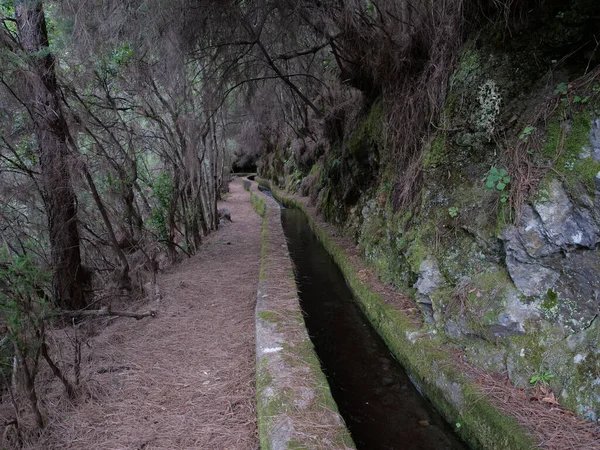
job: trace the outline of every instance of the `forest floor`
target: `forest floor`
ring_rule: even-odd
[[[169,268],[158,278],[161,294],[157,317],[138,320],[118,318],[86,343],[81,377],[88,393],[71,405],[64,400],[46,403],[48,426],[40,439],[26,449],[145,449],[197,449],[242,450],[258,448],[255,405],[255,335],[254,314],[261,253],[261,219],[252,208],[248,193],[243,190],[241,179],[230,184],[231,192],[221,206],[229,208],[233,222],[227,222],[207,238],[195,256]],[[148,310],[148,303],[139,307]]]

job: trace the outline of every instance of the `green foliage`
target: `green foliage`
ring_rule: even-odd
[[[527,125],[519,136],[519,139],[525,141],[527,141],[532,132],[535,131],[536,128],[532,126],[528,125],[528,127]]]
[[[254,209],[260,216],[264,218],[266,214],[267,209],[265,200],[252,192],[251,195],[251,203]]]
[[[0,251],[0,315],[7,326],[11,339],[24,346],[23,334],[32,326],[37,326],[41,316],[47,312],[51,306],[45,299],[44,289],[50,282],[50,274],[35,264],[29,255],[11,255],[5,246]]]
[[[244,190],[248,192],[250,191],[251,183],[251,182],[247,180],[243,180],[243,182],[242,182]]]
[[[541,308],[547,311],[550,311],[555,308],[558,304],[558,294],[551,289],[548,289],[547,293],[544,299],[541,304]]]
[[[569,90],[569,86],[566,82],[562,82],[554,89],[554,95],[567,96]],[[578,95],[575,95],[572,100],[574,104],[585,104],[590,100],[591,96],[589,95],[582,97]],[[598,93],[598,89],[594,85],[593,90],[594,93]],[[563,102],[567,101],[568,97],[562,99]]]
[[[588,102],[590,98],[590,96],[587,96],[583,98],[579,96],[575,96],[573,100],[574,103],[579,103],[584,104]]]
[[[549,381],[555,378],[557,376],[553,373],[548,371],[546,371],[535,375],[531,377],[529,383],[535,386],[536,387],[541,385],[541,386],[545,387],[548,385]]]
[[[448,208],[448,213],[450,217],[454,218],[458,216],[459,212],[458,208],[454,206]]]
[[[568,86],[567,83],[563,82],[561,82],[556,88],[554,91],[554,94],[559,95],[566,95],[568,90]]]
[[[161,172],[155,180],[153,184],[153,198],[157,201],[159,206],[164,209],[168,210],[171,199],[173,192],[173,187],[171,178],[169,173],[165,172]]]
[[[163,172],[157,176],[152,186],[152,196],[155,201],[155,205],[152,209],[152,215],[148,222],[148,226],[157,233],[161,241],[166,242],[169,240],[168,216],[170,207],[171,198],[173,194],[173,187],[170,175],[166,172]]]
[[[583,149],[589,147],[589,143],[591,127],[591,114],[585,111],[575,114],[569,121],[563,117],[556,117],[548,123],[544,149],[544,156],[551,160],[553,168],[560,173],[566,183],[567,189],[573,193],[580,182],[592,195],[595,191],[595,178],[600,170],[600,164],[589,155],[582,154]],[[589,104],[586,108],[590,108]]]
[[[118,75],[122,68],[128,65],[133,58],[134,53],[131,45],[127,42],[123,42],[102,58],[99,63],[100,65],[99,69],[100,73],[114,77]]]
[[[501,203],[506,203],[508,199],[509,192],[508,191],[508,186],[511,180],[505,169],[497,169],[496,167],[492,167],[489,172],[487,176],[485,185],[487,190],[500,192],[500,199]]]

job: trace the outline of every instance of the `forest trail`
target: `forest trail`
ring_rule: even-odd
[[[198,449],[241,450],[258,448],[255,407],[255,340],[254,311],[261,252],[261,219],[253,210],[249,200],[249,193],[243,190],[241,179],[230,183],[231,192],[222,206],[230,208],[233,221],[222,224],[219,230],[207,237],[197,255],[171,267],[158,279],[162,292],[157,318],[140,320],[118,319],[92,339],[83,363],[89,390],[98,389],[94,396],[62,411],[60,417],[51,417],[46,437],[29,448],[66,449],[145,449]]]

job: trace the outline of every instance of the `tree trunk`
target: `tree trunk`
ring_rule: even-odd
[[[34,124],[38,147],[39,162],[44,193],[44,201],[48,222],[52,261],[54,298],[60,308],[77,309],[85,307],[84,287],[88,277],[81,263],[80,242],[76,219],[77,203],[71,180],[68,164],[68,145],[69,133],[66,121],[60,107],[56,76],[54,67],[55,59],[48,51],[48,38],[42,1],[15,0],[15,13],[20,41],[29,59],[28,88],[27,105]]]

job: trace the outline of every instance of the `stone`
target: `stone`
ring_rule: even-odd
[[[588,211],[582,210],[575,210],[560,180],[554,179],[549,185],[547,191],[547,198],[534,203],[534,209],[539,215],[547,241],[551,244],[563,248],[567,248],[571,246],[581,246],[593,248],[599,240],[600,230]]]
[[[519,230],[520,235],[518,238],[529,256],[533,258],[550,255],[559,250],[559,247],[549,242],[546,237],[544,226],[539,214],[530,205],[524,205],[521,218],[522,225]]]
[[[227,220],[232,223],[231,215],[231,211],[227,208],[220,208],[218,209],[219,223],[226,221],[224,220]]]
[[[596,162],[600,162],[600,118],[596,118],[598,119],[593,120],[591,130],[590,132],[591,156]]]
[[[581,248],[594,249],[600,240],[600,228],[589,209],[582,207],[577,207],[572,203],[561,182],[555,179],[550,182],[543,199],[538,200],[531,206],[525,205],[518,226],[508,227],[503,236],[506,256],[506,264],[515,286],[526,296],[537,296],[542,295],[555,286],[560,277],[565,265],[570,265],[561,255]],[[591,260],[589,265],[570,264],[577,269],[576,273],[583,273],[583,284],[593,284],[594,277],[591,273],[599,267]],[[592,277],[588,281],[588,272]]]
[[[529,255],[526,249],[526,245],[533,249],[536,246],[529,241],[530,244],[523,244],[522,240],[523,236],[519,232],[515,226],[508,228],[504,235],[506,259],[505,260],[508,271],[517,289],[527,296],[535,296],[544,294],[553,286],[558,279],[560,275],[557,271],[542,265],[540,261]]]
[[[488,343],[482,340],[471,339],[464,349],[467,360],[471,363],[485,370],[496,372],[504,372],[506,369],[506,350],[502,348]]]
[[[443,278],[438,266],[437,260],[429,255],[419,266],[419,278],[413,287],[417,290],[416,300],[424,316],[426,322],[432,324],[436,322],[435,317],[435,313],[430,295],[438,289],[443,282]]]
[[[543,357],[549,371],[556,374],[556,382],[559,383],[561,404],[575,411],[579,415],[590,421],[596,421],[600,419],[600,320],[596,317],[580,332],[573,334],[548,348]]]
[[[420,295],[419,301],[423,303],[432,304],[431,300],[429,297],[440,285],[444,281],[438,265],[437,260],[430,256],[429,256],[419,265],[419,270],[420,274],[418,279],[414,286]]]

